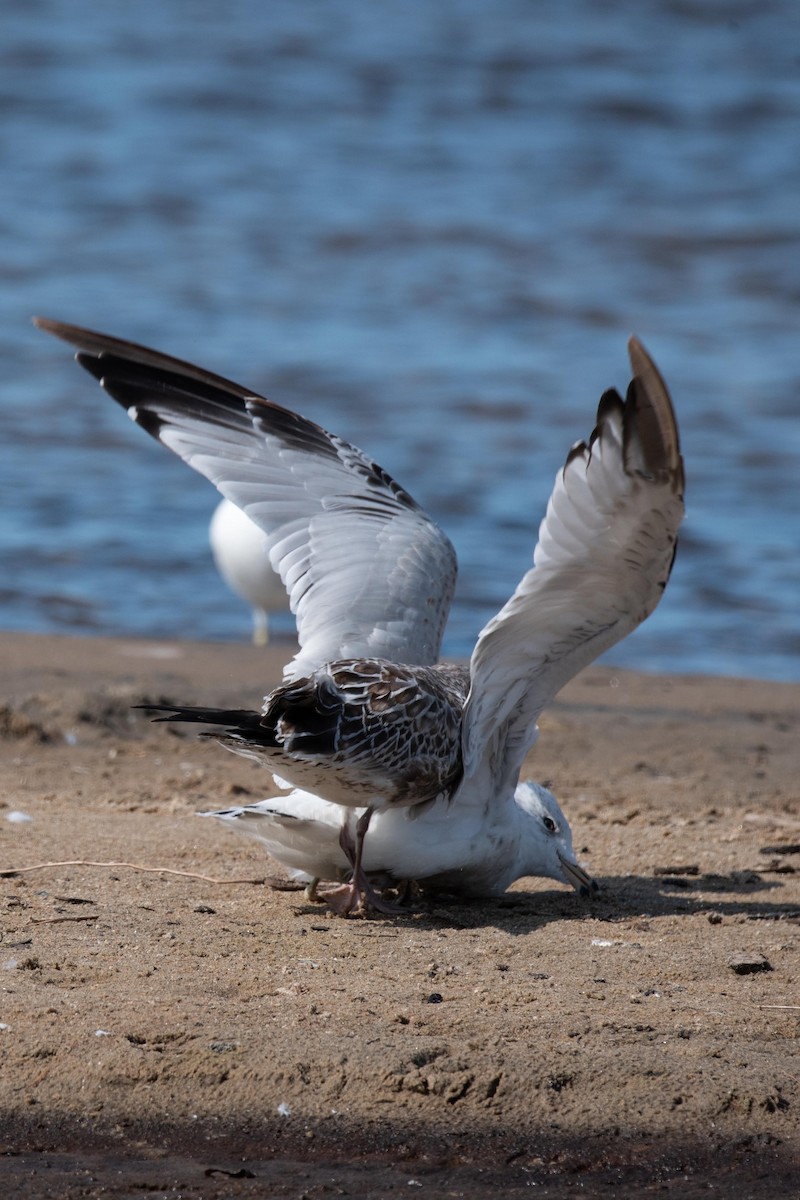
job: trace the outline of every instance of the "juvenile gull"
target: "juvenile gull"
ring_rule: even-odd
[[[340,847],[352,869],[351,881],[325,899],[345,914],[366,905],[391,911],[371,884],[363,862],[365,838],[373,813],[400,813],[407,821],[426,807],[448,809],[440,837],[450,841],[471,824],[486,876],[501,880],[497,860],[522,859],[521,842],[542,840],[540,818],[519,822],[518,781],[524,758],[536,739],[539,713],[568,680],[652,613],[668,581],[683,509],[683,471],[677,427],[668,392],[653,362],[635,337],[628,342],[633,375],[624,400],[612,389],[603,393],[590,439],[573,445],[554,485],[530,568],[500,612],[481,631],[468,669],[436,662],[457,574],[455,552],[442,530],[388,474],[359,450],[313,423],[221,377],[143,347],[54,321],[38,319],[36,325],[78,347],[77,359],[138,424],[207,478],[266,532],[271,563],[284,582],[297,623],[299,651],[284,670],[284,683],[265,698],[262,712],[173,707],[163,719],[223,726],[222,743],[263,760],[277,776],[341,809]]]
[[[209,525],[209,539],[214,561],[219,573],[229,588],[248,604],[252,612],[254,645],[267,645],[269,638],[269,615],[287,609],[289,605],[288,595],[281,579],[272,566],[268,555],[266,534],[242,510],[224,498],[215,509]]]

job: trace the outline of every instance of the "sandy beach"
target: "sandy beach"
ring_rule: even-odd
[[[270,794],[266,771],[181,728],[154,725],[131,705],[156,700],[252,707],[278,679],[289,649],[2,634],[0,860],[3,919],[0,946],[0,1178],[3,1197],[281,1197],[650,1195],[775,1197],[796,1195],[800,1122],[798,1074],[800,871],[800,687],[750,681],[647,676],[594,667],[568,686],[545,716],[528,773],[553,788],[571,822],[578,856],[602,887],[591,901],[547,880],[521,880],[503,900],[479,903],[438,900],[398,917],[341,919],[282,885],[286,873],[255,844],[194,813]]]

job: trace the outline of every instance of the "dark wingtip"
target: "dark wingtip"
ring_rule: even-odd
[[[684,488],[684,475],[677,421],[668,389],[654,361],[638,338],[631,336],[627,344],[633,375],[626,399],[626,443],[635,430],[636,441],[649,470],[655,474],[667,474],[672,478],[674,489],[682,495]]]
[[[94,355],[79,350],[75,355],[75,361],[96,379],[101,382],[104,374],[104,368],[101,359]]]
[[[602,394],[597,410],[595,426],[590,436],[589,447],[591,449],[609,422],[617,420],[621,425],[624,421],[625,405],[618,391],[614,388],[609,388]]]
[[[35,328],[52,335],[76,347],[82,347],[86,342],[87,338],[102,337],[80,327],[45,317],[34,316],[31,321]]]
[[[35,327],[72,345],[79,353],[78,361],[97,378],[101,378],[96,369],[91,368],[91,361],[114,357],[128,369],[133,365],[161,373],[167,372],[228,393],[239,401],[251,398],[261,399],[252,390],[196,365],[137,343],[83,327],[41,317],[33,317],[32,321]]]

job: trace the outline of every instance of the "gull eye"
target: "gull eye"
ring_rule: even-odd
[[[545,816],[543,819],[544,826],[549,832],[554,833],[557,831],[557,825],[555,821],[549,816]]]

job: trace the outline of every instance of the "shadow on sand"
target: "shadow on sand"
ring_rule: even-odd
[[[238,1123],[118,1123],[106,1130],[95,1119],[82,1125],[50,1113],[27,1118],[1,1113],[0,1173],[4,1195],[26,1200],[55,1195],[62,1200],[122,1200],[136,1194],[183,1195],[199,1200],[223,1197],[255,1198],[344,1197],[360,1200],[417,1192],[427,1198],[527,1197],[598,1196],[640,1196],[656,1192],[690,1198],[712,1194],[766,1200],[796,1194],[796,1158],[779,1138],[742,1132],[731,1137],[705,1133],[692,1139],[678,1139],[645,1130],[588,1129],[579,1137],[559,1130],[525,1131],[468,1126],[453,1132],[373,1120],[344,1131],[340,1118],[332,1128],[304,1121],[299,1133],[260,1114],[243,1114]]]

